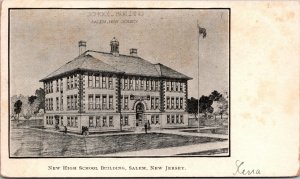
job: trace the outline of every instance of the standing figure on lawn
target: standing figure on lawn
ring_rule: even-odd
[[[147,128],[148,126],[146,122],[144,126],[145,130],[146,135],[147,133]]]

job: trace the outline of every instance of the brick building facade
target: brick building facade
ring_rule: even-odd
[[[63,129],[66,125],[69,131],[77,133],[82,133],[83,127],[87,127],[90,133],[94,132],[128,130],[138,130],[143,128],[145,123],[150,124],[151,129],[156,129],[178,127],[183,127],[188,125],[187,103],[188,93],[188,82],[191,78],[184,75],[170,68],[159,63],[153,64],[141,58],[137,54],[137,49],[130,49],[130,55],[125,55],[119,54],[119,42],[114,38],[110,43],[111,49],[111,53],[88,50],[86,52],[86,42],[82,41],[79,42],[79,56],[64,65],[40,81],[44,83],[45,94],[45,108],[44,127],[49,128]]]

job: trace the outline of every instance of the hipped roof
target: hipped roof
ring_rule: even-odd
[[[157,64],[153,64],[148,61],[136,56],[123,55],[121,54],[116,56],[111,53],[107,53],[103,52],[89,50],[72,60],[67,63],[41,80],[39,81],[44,81],[58,77],[62,76],[68,73],[79,70],[86,71],[105,72],[123,74],[128,75],[132,75],[154,77],[159,77],[181,79],[189,80],[193,79],[179,72],[164,65],[159,63]]]

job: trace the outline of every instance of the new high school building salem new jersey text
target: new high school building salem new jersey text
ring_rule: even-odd
[[[86,41],[79,41],[79,56],[64,65],[40,81],[44,83],[45,95],[45,109],[44,124],[45,128],[62,129],[66,126],[68,131],[77,133],[81,133],[83,129],[88,129],[89,132],[98,132],[128,130],[138,130],[144,128],[145,123],[149,124],[151,129],[157,129],[188,126],[187,100],[188,96],[188,82],[191,78],[172,69],[162,64],[153,64],[139,57],[137,53],[137,49],[130,49],[129,55],[119,54],[119,43],[117,39],[113,38],[110,43],[111,49],[110,53],[98,51],[86,50]]]

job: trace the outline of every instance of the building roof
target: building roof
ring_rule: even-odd
[[[157,64],[153,64],[141,58],[136,56],[126,55],[121,54],[116,56],[111,53],[107,53],[103,52],[89,50],[67,63],[58,69],[41,80],[43,81],[60,76],[78,70],[95,71],[104,72],[119,73],[123,73],[129,75],[134,75],[154,77],[160,77],[171,78],[184,79],[188,80],[193,78],[191,78],[168,67],[159,63]]]

